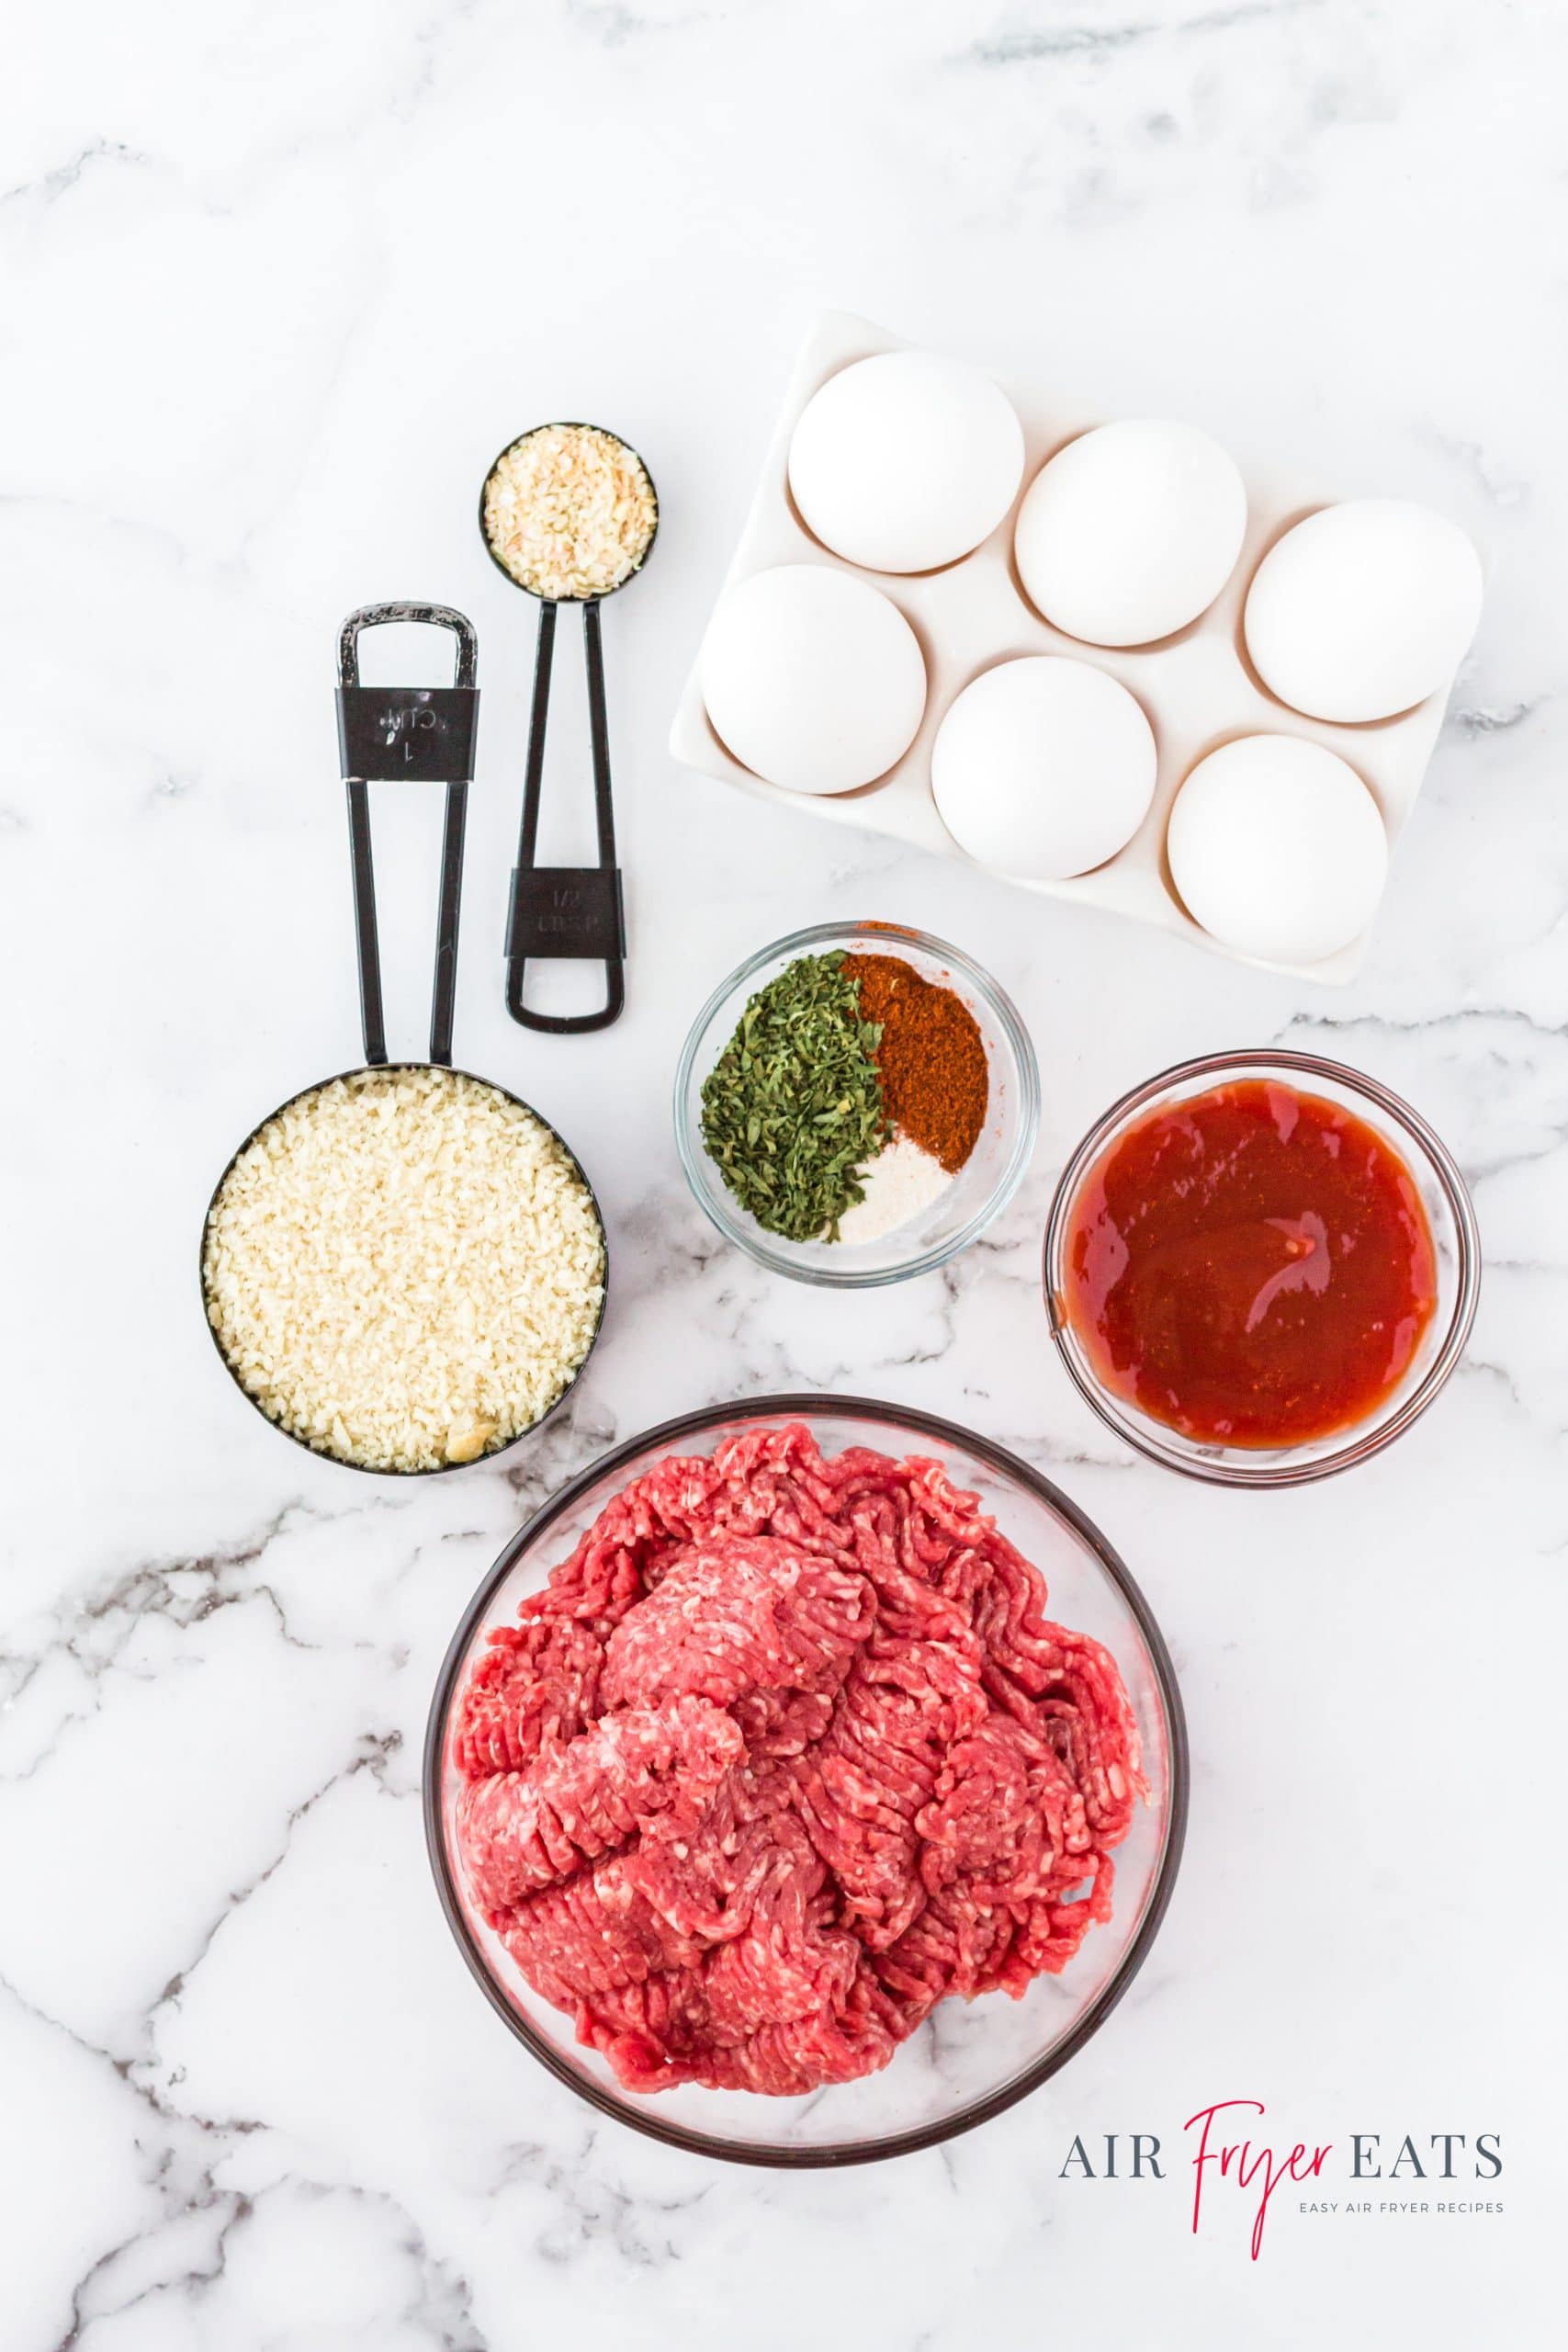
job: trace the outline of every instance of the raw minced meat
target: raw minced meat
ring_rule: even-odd
[[[1023,1991],[1037,1974],[1060,1971],[1111,1906],[1111,1852],[1146,1793],[1134,1715],[1116,1664],[1101,1645],[1047,1619],[1045,1579],[936,1462],[852,1449],[825,1459],[803,1425],[739,1434],[708,1457],[668,1457],[620,1492],[511,1625],[495,1630],[459,1697],[449,1753],[463,1781],[457,1823],[462,1863],[474,1899],[530,1983],[638,2093],[684,2083],[793,2095],[874,2072],[946,1996]]]

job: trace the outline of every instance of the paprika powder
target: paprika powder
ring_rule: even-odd
[[[874,1050],[887,1121],[953,1175],[967,1162],[985,1124],[989,1094],[988,1058],[978,1023],[955,992],[926,978],[904,959],[890,956],[849,954],[842,958],[841,978],[858,984],[861,1019],[881,1028]]]

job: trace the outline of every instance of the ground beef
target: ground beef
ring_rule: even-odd
[[[895,1461],[859,1447],[825,1460],[804,1426],[747,1431],[705,1457],[668,1457],[617,1495],[512,1626],[494,1629],[460,1696],[452,1737],[461,1861],[474,1899],[532,1985],[640,2093],[683,2083],[795,2095],[876,2070],[948,1995],[1013,1994],[1068,1963],[1091,1925],[1111,1917],[1113,1849],[1146,1792],[1132,1709],[1115,1663],[1100,1645],[1047,1619],[1045,1580],[933,1460]]]

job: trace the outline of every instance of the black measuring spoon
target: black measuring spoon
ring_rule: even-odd
[[[506,943],[508,1012],[521,1025],[550,1034],[580,1034],[609,1027],[624,1010],[626,941],[621,878],[616,861],[600,607],[604,597],[641,573],[658,534],[659,505],[650,473],[632,446],[601,427],[560,422],[538,425],[513,438],[491,463],[481,487],[479,514],[481,537],[492,562],[511,584],[535,595],[540,605],[517,864],[513,874]],[[592,434],[618,446],[647,481],[653,515],[641,548],[622,578],[592,592],[544,594],[517,574],[498,550],[488,519],[491,485],[502,465],[525,443],[545,433]],[[564,602],[581,605],[587,673],[598,863],[591,867],[540,866],[536,860],[558,605]],[[597,1010],[579,1015],[545,1014],[524,1002],[527,963],[549,959],[603,962],[605,972],[605,1001]]]

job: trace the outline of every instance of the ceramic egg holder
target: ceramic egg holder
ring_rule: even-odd
[[[1024,429],[1026,458],[1019,496],[998,527],[969,556],[937,571],[915,575],[880,573],[842,562],[804,528],[787,491],[787,460],[794,425],[824,381],[854,360],[913,346],[852,314],[827,312],[813,324],[798,356],[725,588],[773,567],[810,561],[858,574],[886,594],[911,623],[926,660],[929,696],[913,744],[881,779],[843,794],[813,796],[766,783],[729,754],[707,718],[695,666],[679,702],[670,748],[682,763],[840,824],[854,825],[971,864],[939,817],[930,782],[932,741],[953,699],[976,675],[1012,656],[1057,652],[1102,667],[1137,697],[1154,729],[1159,755],[1155,797],[1138,832],[1112,859],[1083,876],[1044,883],[1003,874],[1016,888],[1108,910],[1179,933],[1227,956],[1234,953],[1191,921],[1171,884],[1164,844],[1171,805],[1182,782],[1201,757],[1238,736],[1264,731],[1298,735],[1339,754],[1363,780],[1379,804],[1392,848],[1410,812],[1440,728],[1450,682],[1406,714],[1361,726],[1320,722],[1294,711],[1261,686],[1244,654],[1241,620],[1247,588],[1262,557],[1291,526],[1334,499],[1320,484],[1237,460],[1247,490],[1248,524],[1241,555],[1221,596],[1195,623],[1147,650],[1101,649],[1067,637],[1042,619],[1019,585],[1011,551],[1018,503],[1047,459],[1070,439],[1103,421],[1003,379]],[[1365,935],[1318,964],[1298,965],[1235,958],[1325,983],[1348,982],[1359,966]]]

